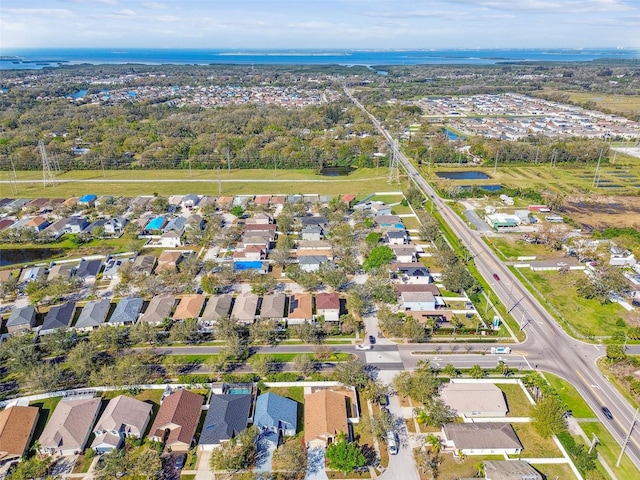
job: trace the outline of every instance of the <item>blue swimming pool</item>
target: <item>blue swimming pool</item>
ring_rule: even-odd
[[[162,217],[157,217],[153,219],[146,225],[145,229],[148,230],[158,230],[163,226],[164,222],[164,218]]]
[[[234,269],[239,271],[253,269],[261,269],[263,264],[262,261],[238,261],[234,262]]]
[[[236,395],[243,394],[250,394],[251,392],[251,388],[231,388],[228,390],[228,394]]]

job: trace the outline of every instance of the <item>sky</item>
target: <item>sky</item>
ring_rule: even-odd
[[[155,0],[0,0],[0,50],[16,48],[157,48],[250,49],[308,49],[312,48],[391,49],[503,48],[575,48],[608,47],[640,48],[640,0]]]

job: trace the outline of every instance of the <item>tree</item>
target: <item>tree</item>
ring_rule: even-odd
[[[341,383],[344,385],[353,386],[357,389],[361,389],[365,387],[370,380],[365,362],[364,362],[358,358],[344,362],[339,362],[334,369],[333,374],[334,380]]]
[[[173,325],[170,331],[169,340],[172,342],[182,342],[190,344],[199,342],[201,338],[201,333],[200,333],[197,319],[193,318],[188,318],[182,321],[177,322]]]
[[[456,264],[444,270],[442,274],[442,281],[446,289],[453,292],[458,292],[469,289],[475,284],[475,280],[462,263],[456,263]]]
[[[52,363],[47,361],[42,363],[31,366],[25,378],[25,383],[28,387],[30,391],[35,392],[54,391],[64,386],[63,382],[65,377],[61,364]]]
[[[623,345],[615,344],[608,344],[606,348],[606,356],[608,361],[612,363],[616,363],[625,360],[627,356]]]
[[[385,409],[381,409],[379,414],[369,417],[371,433],[374,437],[381,441],[386,439],[387,432],[393,431],[394,425],[394,417],[389,411]]]
[[[265,344],[275,346],[279,343],[284,333],[275,320],[267,320],[261,319],[250,325],[249,330],[250,342],[255,345],[260,344]]]
[[[213,450],[211,455],[210,466],[213,471],[220,470],[231,472],[233,473],[251,468],[256,465],[257,455],[256,441],[259,432],[257,427],[253,426],[242,431],[234,438],[227,442],[224,442],[221,447]]]
[[[47,480],[53,478],[48,473],[53,460],[51,457],[47,457],[33,456],[33,457],[20,461],[15,468],[11,470],[9,474],[5,478],[8,480]]]
[[[561,402],[554,395],[545,395],[536,405],[531,408],[532,427],[544,438],[548,438],[555,434],[562,432],[566,427],[564,415],[565,409]]]
[[[260,355],[256,355],[251,358],[249,362],[258,375],[264,377],[271,373],[275,371],[277,363],[274,357],[267,355],[262,354]]]
[[[129,340],[133,345],[141,343],[153,343],[157,341],[157,334],[153,326],[146,322],[138,322],[132,326],[129,331]]]
[[[113,326],[105,326],[105,327],[94,330],[90,333],[89,338],[94,347],[115,351],[120,351],[128,345],[128,334],[127,329]]]
[[[450,378],[457,378],[460,374],[460,372],[453,364],[449,363],[443,368],[442,373],[443,373]]]
[[[416,456],[416,464],[420,471],[426,475],[432,480],[438,479],[439,474],[439,467],[442,462],[440,455],[434,453],[430,450],[423,449],[418,452]]]
[[[456,417],[456,413],[440,398],[428,400],[425,409],[428,413],[426,421],[428,425],[440,428],[444,425],[453,421]]]
[[[312,374],[316,369],[316,364],[308,355],[304,354],[300,354],[295,357],[293,363],[295,370],[299,372],[306,377]]]
[[[483,378],[486,374],[487,372],[480,366],[476,364],[477,365],[473,365],[469,371],[469,374],[472,378],[477,379]]]
[[[356,443],[348,443],[345,433],[339,433],[335,442],[329,445],[326,450],[326,457],[329,461],[329,466],[334,469],[344,472],[345,474],[353,472],[357,468],[361,467],[365,465],[365,458],[359,447]]]
[[[439,225],[438,224],[434,217],[425,214],[420,217],[421,224],[418,230],[418,235],[421,240],[430,242],[434,241],[439,237],[440,233]]]
[[[240,217],[244,214],[244,208],[240,205],[236,205],[231,209],[230,213],[235,216],[239,218]]]
[[[628,288],[628,281],[619,268],[610,265],[602,264],[592,270],[591,275],[582,277],[576,284],[578,295],[587,299],[596,299],[602,304],[610,303],[612,295],[622,295]]]
[[[439,437],[433,434],[429,434],[426,439],[426,443],[430,446],[430,449],[432,453],[437,454],[441,452],[442,448],[442,443]]]
[[[475,463],[473,467],[475,468],[477,473],[478,477],[484,477],[485,473],[485,464],[481,462],[477,462],[479,463]]]
[[[401,337],[403,333],[404,318],[404,314],[393,312],[387,305],[383,305],[377,310],[378,324],[379,326],[387,336],[394,337]]]
[[[77,344],[67,355],[66,362],[70,368],[80,381],[86,380],[90,374],[96,367],[96,348],[87,341],[84,341]]]
[[[412,341],[417,341],[425,338],[425,329],[414,317],[409,315],[410,316],[405,316],[402,328],[402,336]]]
[[[513,370],[503,361],[499,361],[498,365],[496,367],[496,372],[500,373],[506,377],[510,376],[513,372]]]
[[[308,456],[307,450],[304,444],[297,438],[292,438],[276,449],[273,455],[273,470],[286,470],[289,475],[285,476],[286,480],[303,480],[306,476]],[[276,475],[275,479],[280,479]]]

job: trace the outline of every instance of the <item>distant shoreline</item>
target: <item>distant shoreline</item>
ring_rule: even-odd
[[[585,62],[601,60],[640,60],[640,50],[630,50],[613,48],[587,49],[561,49],[506,49],[390,50],[310,49],[301,50],[207,49],[13,49],[4,49],[0,64],[0,69],[34,69],[84,64],[100,65],[106,64],[179,65],[333,65],[360,66],[386,65],[494,65],[506,63],[525,63],[548,62],[558,63]]]

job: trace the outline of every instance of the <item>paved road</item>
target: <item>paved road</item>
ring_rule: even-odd
[[[474,257],[478,270],[483,277],[493,283],[493,289],[499,298],[510,310],[527,334],[527,339],[523,345],[529,351],[528,360],[535,362],[541,370],[552,372],[568,380],[578,391],[618,442],[622,444],[634,415],[634,410],[615,388],[599,371],[595,362],[604,353],[604,348],[577,341],[565,333],[555,320],[499,259],[491,249],[483,242],[478,233],[470,229],[444,201],[438,197],[435,191],[423,178],[407,158],[398,150],[397,157],[412,181],[430,197],[445,221]],[[626,451],[636,467],[640,468],[640,428],[635,428]],[[357,106],[363,110],[391,145],[395,145],[395,141],[375,117],[369,114],[360,102],[345,88],[346,93]],[[606,405],[614,415],[612,420],[605,417],[600,409]],[[498,276],[499,280],[494,279],[493,274]]]

